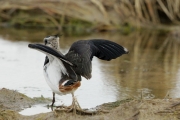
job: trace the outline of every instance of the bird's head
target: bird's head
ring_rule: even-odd
[[[43,39],[45,40],[43,40],[45,45],[55,49],[58,50],[59,48],[59,36],[57,35],[51,35],[53,36],[48,36]]]

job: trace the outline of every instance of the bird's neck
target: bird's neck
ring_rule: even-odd
[[[60,51],[60,48],[58,44],[56,47],[56,48],[53,49],[57,49],[55,50]]]
[[[59,41],[57,41],[53,43],[49,46],[52,48],[58,51],[60,51],[60,48]]]
[[[56,50],[60,51],[60,47],[59,40],[57,40],[56,49]]]

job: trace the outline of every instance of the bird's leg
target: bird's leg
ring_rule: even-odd
[[[72,93],[72,104],[73,114],[76,114],[76,102],[74,101],[76,101],[73,91]]]
[[[51,107],[52,112],[53,110],[53,106],[55,102],[55,93],[53,91],[53,95],[52,104],[47,106],[49,107],[47,108]]]
[[[75,108],[76,110],[76,105],[74,93],[72,93],[72,104],[66,108],[70,109],[67,111],[69,112],[73,110],[73,113]]]
[[[76,106],[77,104],[78,109],[82,110],[82,109],[79,104],[76,98],[74,96],[75,102]]]
[[[73,111],[73,114],[76,114],[76,111],[82,111],[82,110],[77,100],[74,95],[74,93],[72,93],[72,105],[66,108],[70,109],[67,111],[69,112]]]
[[[51,106],[52,108],[55,102],[55,93],[53,91],[53,97]]]

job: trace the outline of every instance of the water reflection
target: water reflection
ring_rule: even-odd
[[[116,32],[106,33],[96,33],[86,36],[62,36],[60,44],[62,52],[66,53],[72,43],[76,40],[98,38],[108,39],[127,47],[130,53],[119,58],[111,61],[110,62],[104,61],[94,58],[93,63],[93,71],[91,80],[87,80],[83,79],[81,87],[77,90],[76,95],[81,106],[85,108],[89,108],[104,103],[132,97],[139,97],[142,92],[147,97],[164,98],[168,92],[171,97],[180,97],[179,90],[180,92],[180,58],[179,54],[180,40],[168,34],[161,34],[156,31],[145,31],[143,32],[135,32],[127,36],[124,36]],[[42,72],[42,67],[45,55],[33,50],[27,48],[28,43],[33,42],[41,42],[43,37],[55,33],[55,32],[46,30],[42,31],[30,30],[4,30],[0,32],[1,39],[0,40],[0,74],[0,87],[6,87],[11,89],[15,89],[32,97],[39,96],[52,97],[51,91],[44,80]],[[67,96],[57,97],[59,104],[71,104],[71,95],[65,95]]]

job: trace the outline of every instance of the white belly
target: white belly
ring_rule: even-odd
[[[45,65],[43,70],[46,81],[49,86],[53,92],[57,94],[62,95],[63,93],[59,91],[59,82],[62,76],[62,74],[60,73],[67,74],[67,72],[64,66],[61,61],[55,58],[55,59],[52,60],[52,61]]]

